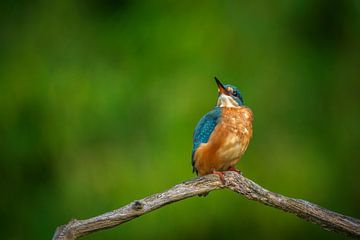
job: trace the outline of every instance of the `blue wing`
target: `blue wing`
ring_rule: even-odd
[[[209,112],[201,118],[196,127],[194,132],[193,139],[192,160],[193,172],[197,171],[195,167],[195,162],[194,155],[198,147],[203,143],[207,143],[208,140],[215,127],[219,121],[219,120],[221,116],[221,110],[219,107],[215,107],[212,111]]]

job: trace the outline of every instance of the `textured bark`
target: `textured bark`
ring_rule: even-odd
[[[53,240],[72,240],[96,231],[114,227],[128,221],[168,204],[201,194],[205,194],[211,191],[219,189],[226,188],[243,195],[248,199],[257,201],[269,206],[277,208],[294,214],[303,219],[321,226],[327,230],[342,233],[348,236],[360,238],[360,220],[325,209],[317,205],[304,200],[291,198],[275,193],[269,191],[243,176],[233,172],[225,172],[225,179],[226,181],[224,185],[216,175],[209,175],[186,181],[175,186],[166,191],[138,200],[132,202],[125,206],[107,213],[91,218],[84,220],[71,220],[68,224],[58,227],[53,237]]]

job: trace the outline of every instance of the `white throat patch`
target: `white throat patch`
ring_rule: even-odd
[[[232,97],[224,94],[222,94],[218,97],[217,106],[220,107],[226,107],[231,108],[238,107],[239,105]]]

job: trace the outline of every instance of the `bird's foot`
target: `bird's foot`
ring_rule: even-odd
[[[222,172],[213,170],[212,173],[218,175],[222,183],[225,184],[225,180],[224,173]]]
[[[229,166],[228,171],[232,171],[236,172],[241,175],[242,173],[242,172],[234,167],[230,167]]]

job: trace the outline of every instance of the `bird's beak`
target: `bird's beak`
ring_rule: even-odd
[[[217,84],[219,93],[222,94],[229,95],[229,94],[222,83],[216,78],[218,77],[216,77],[214,78]]]

